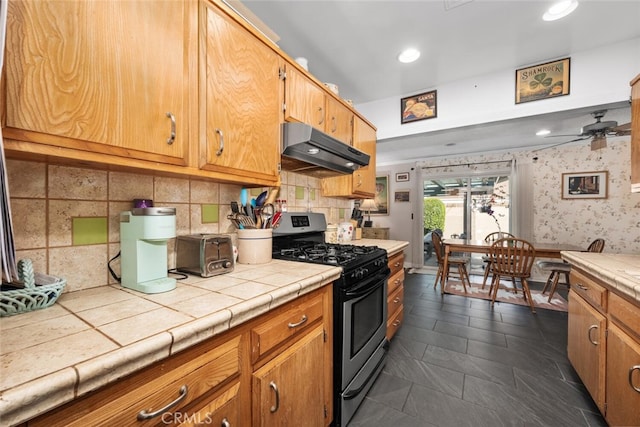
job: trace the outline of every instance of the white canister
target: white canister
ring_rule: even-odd
[[[326,230],[324,234],[325,238],[325,243],[333,244],[337,244],[338,242],[338,226],[335,224],[328,224]]]
[[[307,58],[303,57],[298,57],[294,59],[299,65],[307,71],[308,71],[308,62]]]
[[[272,228],[266,229],[242,229],[238,230],[238,264],[263,264],[272,261]]]
[[[343,222],[339,224],[338,229],[338,242],[341,243],[349,242],[352,240],[353,234],[353,224],[350,222]]]

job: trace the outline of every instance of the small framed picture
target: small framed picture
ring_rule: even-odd
[[[437,117],[437,90],[431,91],[401,99],[401,124]]]
[[[601,198],[606,199],[608,196],[608,171],[599,171],[597,172],[589,172],[567,173],[562,173],[562,199],[594,199]]]
[[[374,215],[389,215],[389,175],[384,176],[376,176],[376,187],[374,200],[378,208]]]
[[[410,180],[408,172],[404,172],[400,173],[396,173],[396,182],[406,182]]]
[[[410,190],[399,190],[401,191],[396,191],[394,194],[394,201],[397,202],[410,202]]]

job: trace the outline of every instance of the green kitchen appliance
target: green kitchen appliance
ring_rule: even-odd
[[[167,241],[176,236],[176,209],[168,207],[147,207],[134,209],[120,213],[121,270],[121,286],[149,294],[165,292],[176,288],[176,279],[168,277],[167,248]]]

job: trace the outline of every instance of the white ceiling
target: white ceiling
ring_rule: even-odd
[[[308,58],[309,70],[318,80],[338,85],[341,97],[358,104],[396,96],[400,97],[451,82],[507,69],[514,69],[540,62],[540,58],[556,58],[640,37],[640,0],[582,0],[578,8],[569,17],[553,22],[542,22],[541,15],[554,2],[546,0],[319,0],[242,0],[244,4],[280,37],[278,44],[290,57]],[[540,138],[532,135],[553,118],[555,133],[577,135],[582,126],[593,122],[592,108],[442,131],[378,141],[378,163],[390,163],[427,157],[437,149],[437,155],[470,154],[469,147],[485,152],[489,150],[520,149],[540,144]],[[627,123],[630,119],[630,109],[624,102],[605,106],[609,111],[604,119]],[[395,59],[401,50],[409,46],[421,49],[422,55],[414,64],[401,64]],[[475,144],[445,144],[473,140]],[[563,142],[562,137],[544,142]]]

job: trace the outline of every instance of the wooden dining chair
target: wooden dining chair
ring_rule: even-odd
[[[491,305],[494,305],[500,286],[500,282],[502,278],[512,278],[515,284],[516,279],[520,281],[524,298],[529,303],[532,313],[536,313],[535,307],[528,284],[535,256],[535,249],[533,245],[526,240],[515,238],[504,238],[498,240],[491,245],[489,255],[491,258],[491,271],[493,275],[489,292],[491,296]]]
[[[570,275],[571,267],[569,263],[562,261],[541,261],[536,262],[537,267],[543,271],[549,272],[549,274],[542,291],[543,295],[549,288],[549,294],[548,301],[551,302],[558,285],[560,276],[564,274],[565,283],[569,289],[570,287]],[[605,239],[599,238],[591,242],[587,248],[587,252],[593,252],[600,253],[603,251],[605,244]]]
[[[449,256],[448,261],[449,270],[445,272],[444,263],[444,246],[440,235],[436,233],[432,233],[433,246],[435,251],[438,263],[438,271],[434,285],[434,289],[440,282],[442,293],[444,293],[445,284],[449,277],[451,271],[451,267],[454,266],[457,268],[457,275],[462,283],[465,293],[467,292],[467,284],[471,285],[466,265],[469,261],[469,257],[459,256]]]
[[[484,237],[484,241],[491,244],[498,240],[502,238],[511,238],[515,237],[513,234],[504,232],[493,232]],[[484,276],[482,285],[482,289],[484,289],[488,279],[490,272],[491,268],[491,261],[490,256],[487,254],[482,257],[484,265]]]

